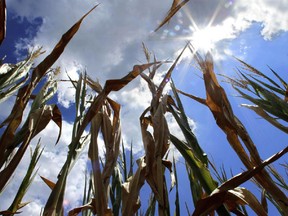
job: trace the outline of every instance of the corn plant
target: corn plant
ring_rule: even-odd
[[[2,133],[0,140],[0,191],[2,191],[11,177],[20,162],[32,139],[46,127],[48,123],[52,120],[59,126],[60,130],[57,142],[58,141],[61,133],[61,119],[62,119],[60,111],[56,105],[47,105],[48,100],[56,93],[57,83],[54,78],[54,75],[58,73],[58,69],[50,71],[50,68],[63,52],[66,46],[78,30],[82,21],[96,6],[86,14],[70,29],[63,35],[61,39],[49,55],[30,72],[31,67],[34,59],[41,53],[40,49],[35,52],[32,52],[25,60],[20,62],[15,65],[11,64],[1,64],[1,81],[0,85],[1,93],[0,97],[2,101],[6,99],[15,93],[17,93],[16,100],[9,116],[1,123]],[[21,126],[24,109],[28,106],[29,100],[33,99],[33,101],[27,118]],[[34,95],[36,87],[40,85],[48,71],[50,74],[47,80],[42,87],[36,96]],[[3,19],[2,12],[6,10],[5,1],[1,1],[1,22],[3,25],[5,31],[5,19]],[[15,203],[10,207],[15,211]],[[1,32],[1,43],[4,38],[2,32]],[[30,181],[26,181],[26,188]]]
[[[274,70],[270,68],[270,70],[277,79],[278,80],[274,80],[250,65],[238,59],[241,64],[243,65],[243,69],[238,71],[241,77],[237,79],[234,79],[227,77],[228,81],[232,84],[233,88],[245,99],[253,103],[252,105],[242,104],[243,107],[247,107],[255,112],[261,117],[282,131],[288,134],[288,128],[285,124],[280,122],[279,120],[286,122],[288,121],[288,108],[287,104],[288,98],[288,86],[284,79],[279,76]],[[247,72],[248,74],[244,73]]]
[[[273,199],[282,210],[286,211],[287,207],[287,197],[283,192],[273,181],[266,169],[262,166],[263,164],[257,149],[244,126],[234,114],[225,92],[218,82],[213,69],[213,62],[211,56],[207,55],[205,61],[196,53],[196,60],[203,74],[206,91],[206,99],[199,98],[193,95],[185,94],[187,96],[207,106],[213,114],[217,124],[223,131],[226,135],[229,143],[248,170],[252,170],[256,167],[262,167],[259,172],[255,173],[254,177],[257,181]],[[189,46],[190,50],[194,55],[193,47]],[[287,151],[286,147],[282,152],[284,155]],[[245,146],[248,151],[247,153],[243,145]]]
[[[22,200],[25,194],[28,190],[30,186],[38,171],[38,168],[35,172],[35,168],[44,149],[43,147],[41,150],[40,139],[38,143],[39,144],[37,144],[33,153],[31,152],[31,160],[26,173],[16,194],[12,203],[8,209],[9,210],[0,212],[0,214],[9,215],[13,216],[12,215],[21,213],[19,210],[31,202],[22,202]]]

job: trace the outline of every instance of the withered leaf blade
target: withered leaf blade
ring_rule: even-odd
[[[89,203],[86,204],[73,209],[69,211],[68,216],[77,216],[80,212],[81,214],[81,211],[90,209],[91,210],[92,210],[94,215],[98,214],[97,213],[96,207],[92,205],[94,204],[92,203],[96,200],[94,198],[90,200]]]
[[[20,214],[23,212],[18,212],[4,211],[0,211],[0,215],[6,215],[10,216],[12,213],[12,215],[15,214]]]
[[[63,52],[65,48],[70,41],[80,28],[81,24],[85,17],[89,15],[98,5],[96,5],[89,11],[77,22],[65,33],[49,55],[35,68],[32,74],[32,80],[38,80],[42,78],[46,72],[55,62],[60,56]]]
[[[164,19],[155,30],[155,32],[160,29],[160,28],[168,22],[189,0],[183,0],[180,4],[180,0],[174,0],[170,9],[167,16]]]
[[[236,189],[239,185],[245,182],[254,176],[262,170],[266,166],[275,161],[281,157],[288,152],[288,146],[286,148],[266,160],[260,165],[251,170],[242,173],[233,177],[225,182],[212,192],[210,196],[200,200],[197,203],[193,215],[205,215],[212,211],[217,209],[221,205],[228,200],[231,201],[231,196],[227,193],[233,194],[234,189],[234,195],[241,189]],[[255,212],[259,211],[266,213],[266,214],[259,214],[262,215],[267,215],[266,210],[262,209],[260,211],[258,205],[255,200],[250,193],[242,189],[240,194],[238,193],[237,197],[239,198],[247,204],[251,205],[250,207],[254,209]],[[235,201],[237,205],[239,200],[239,199],[233,201]],[[247,200],[242,197],[246,196]]]
[[[103,181],[103,174],[101,173],[101,169],[99,153],[98,144],[97,140],[99,131],[102,123],[103,121],[103,113],[98,112],[94,117],[91,122],[91,141],[88,154],[92,164],[93,176],[94,180],[95,196],[94,194],[95,198],[96,199],[92,200],[92,204],[95,208],[94,210],[95,212],[97,208],[98,215],[105,215],[108,210],[107,196]]]
[[[153,62],[155,63],[151,63],[139,65],[134,65],[133,70],[127,74],[127,75],[120,79],[117,79],[107,80],[104,87],[104,90],[107,95],[112,91],[118,91],[128,84],[131,81],[135,78],[145,70],[155,64],[159,64],[161,62]]]
[[[198,200],[197,205],[196,203],[195,209],[192,215],[192,216],[207,215],[218,208],[224,203],[225,199],[226,192],[218,192],[220,193],[216,193],[211,196]]]
[[[39,118],[39,121],[37,123],[36,129],[33,135],[33,137],[42,131],[48,124],[51,120],[53,120],[59,128],[59,132],[58,137],[56,142],[57,144],[59,140],[61,135],[62,127],[62,116],[60,111],[57,105],[46,105],[41,108],[32,113],[31,112],[31,117],[38,118]],[[33,128],[30,129],[34,130]]]
[[[253,193],[248,190],[244,188],[236,188],[232,190],[230,190],[228,191],[227,198],[230,202],[230,200],[235,200],[235,202],[241,204],[239,205],[243,205],[246,204],[250,206],[257,215],[266,216],[267,216],[267,213],[263,207],[257,199],[253,194]]]
[[[0,181],[0,189],[2,189],[10,178],[21,160],[33,137],[35,136],[43,130],[48,124],[53,116],[52,112],[53,106],[54,105],[45,105],[44,107],[40,108],[29,114],[28,119],[29,120],[28,124],[28,128],[26,132],[25,138],[24,138],[22,143],[18,150],[10,162],[0,173],[1,176]]]
[[[42,176],[40,176],[41,178],[52,191],[55,186],[55,183],[48,179]]]
[[[56,124],[59,128],[58,139],[57,137],[56,144],[59,142],[61,134],[62,134],[62,115],[60,110],[57,105],[54,105],[52,113],[52,119]]]
[[[0,141],[0,158],[4,158],[4,153],[6,149],[13,140],[15,136],[15,134],[14,136],[16,130],[20,124],[22,120],[23,111],[22,113],[19,113],[19,109],[24,110],[25,106],[21,98],[24,97],[25,93],[27,89],[27,86],[24,86],[18,91],[17,98],[16,102],[12,110],[10,115],[1,123],[0,128],[4,126],[4,125],[8,125],[6,129],[2,135]]]
[[[133,176],[128,179],[128,182],[125,182],[122,186],[122,215],[134,215],[140,207],[140,203],[139,194],[140,190],[143,185],[145,181],[145,168],[146,166],[144,156],[137,161],[138,165],[138,168],[136,172]]]
[[[237,187],[248,180],[253,177],[261,171],[264,167],[277,160],[288,152],[288,146],[281,151],[275,154],[266,160],[262,162],[259,166],[255,167],[252,169],[244,172],[233,177],[229,180],[220,185],[217,190],[222,191],[226,191]]]
[[[1,45],[6,35],[6,2],[5,0],[1,0],[0,3],[0,45]]]
[[[78,141],[80,138],[80,134],[82,134],[86,127],[97,113],[100,109],[103,103],[107,98],[107,95],[112,91],[118,91],[139,75],[141,73],[152,65],[162,63],[160,62],[155,62],[153,63],[140,65],[136,65],[134,66],[132,71],[122,78],[121,79],[109,80],[106,81],[104,89],[99,94],[94,100],[92,103],[85,116],[82,124],[80,128],[79,127],[79,132],[77,138]]]

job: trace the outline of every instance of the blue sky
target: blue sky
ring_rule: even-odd
[[[63,70],[58,79],[66,79],[64,70],[72,77],[77,78],[78,71],[85,70],[92,78],[97,79],[103,84],[106,79],[118,78],[126,74],[135,64],[144,63],[145,59],[142,49],[142,41],[160,59],[174,59],[177,53],[189,39],[199,51],[203,48],[211,50],[215,63],[215,72],[235,76],[235,68],[241,66],[232,56],[240,58],[265,73],[270,74],[267,64],[287,80],[288,63],[288,16],[286,12],[288,8],[287,0],[270,1],[266,0],[253,1],[248,4],[246,0],[231,1],[217,0],[212,2],[207,0],[190,0],[186,7],[178,13],[170,23],[154,34],[153,31],[169,9],[171,2],[167,0],[158,2],[152,0],[142,1],[128,1],[124,3],[114,0],[101,2],[100,6],[83,22],[80,30],[71,42],[57,63]],[[49,53],[64,32],[96,3],[91,1],[72,0],[69,4],[63,0],[52,3],[46,0],[30,1],[11,0],[7,2],[8,17],[7,24],[7,36],[0,49],[0,57],[7,55],[5,62],[13,62],[22,58],[27,48],[41,46]],[[188,99],[183,97],[183,101],[186,107],[186,111],[195,126],[195,133],[208,156],[212,156],[218,166],[225,163],[227,170],[232,169],[234,174],[241,172],[244,167],[239,161],[227,142],[223,133],[218,129],[210,112],[207,108]],[[41,135],[46,149],[40,162],[41,169],[39,174],[51,179],[56,179],[60,166],[64,161],[67,144],[69,144],[73,117],[66,113],[73,105],[73,99],[74,93],[68,83],[60,83],[57,99],[64,116],[63,133],[59,144],[55,148],[53,143],[56,138],[56,128],[51,123]],[[136,151],[140,157],[142,146],[140,139],[139,117],[150,101],[150,93],[144,81],[137,79],[126,88],[111,96],[123,105],[122,112],[123,138],[126,143],[134,142]],[[229,85],[222,83],[225,88],[237,116],[243,121],[255,142],[263,159],[265,159],[285,147],[287,142],[287,137],[251,112],[240,106],[244,101],[240,99]],[[200,72],[184,58],[174,73],[173,78],[178,88],[186,92],[204,97],[204,90],[203,81],[199,78]],[[28,214],[38,215],[49,191],[37,176],[25,200],[35,200],[23,210]],[[81,197],[82,189],[81,181],[84,177],[77,174],[75,178],[69,180],[66,198],[72,207],[80,203],[76,197]],[[24,173],[19,172],[5,192],[5,200],[0,200],[4,207],[10,204],[13,192],[19,183]],[[85,171],[85,156],[83,154],[75,168]],[[27,154],[18,170],[24,168],[29,158]],[[203,43],[211,45],[208,47],[196,47],[202,43],[201,39],[205,39]],[[8,101],[0,107],[11,107],[12,102]],[[181,202],[189,201],[192,197],[182,197]],[[203,29],[209,29],[208,34],[200,34]],[[171,128],[177,132],[176,126],[171,123]],[[180,187],[184,189],[189,186],[183,183]],[[4,118],[5,112],[1,114],[0,119]],[[53,160],[49,167],[45,165]]]

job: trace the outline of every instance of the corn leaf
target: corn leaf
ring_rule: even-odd
[[[35,172],[34,172],[35,167],[39,160],[43,151],[43,148],[41,151],[40,146],[40,139],[37,145],[31,158],[31,160],[26,173],[18,190],[14,199],[12,203],[8,209],[8,211],[15,212],[16,212],[21,208],[19,207],[23,207],[21,204],[23,198],[32,182],[38,170]]]
[[[175,178],[176,193],[175,196],[175,209],[174,216],[178,216],[182,215],[180,213],[180,204],[179,189],[178,179],[176,166],[175,157],[173,157],[173,167]]]
[[[92,168],[93,172],[94,181],[95,197],[93,205],[97,208],[93,211],[97,211],[99,215],[104,215],[105,213],[108,209],[108,199],[104,185],[101,170],[99,155],[98,143],[97,140],[101,125],[103,120],[102,115],[104,114],[100,113],[99,113],[92,119],[91,130],[91,142],[89,148],[89,152],[88,154],[91,161]]]
[[[8,117],[9,121],[9,124],[2,136],[0,142],[1,147],[0,152],[5,152],[6,147],[10,144],[14,137],[15,132],[21,122],[22,118],[23,112],[34,89],[44,75],[47,71],[54,63],[60,56],[63,53],[64,49],[69,42],[78,30],[83,20],[91,11],[97,7],[97,5],[87,13],[76,23],[63,35],[61,39],[48,56],[33,70],[32,75],[31,82],[27,85],[21,88],[18,92],[17,99],[11,112],[10,116]]]
[[[93,210],[93,214],[97,214],[97,211],[95,211],[95,206],[94,208],[93,203],[94,199],[90,199],[92,200],[88,203],[79,207],[73,209],[68,212],[68,216],[76,216],[83,211],[88,210]]]
[[[1,3],[0,8],[0,27],[1,25],[0,30],[0,45],[1,45],[6,35],[6,2],[5,0],[1,0],[0,5]]]
[[[128,179],[128,182],[123,183],[122,186],[122,215],[134,215],[140,207],[140,203],[139,192],[145,181],[145,174],[146,170],[145,169],[146,165],[144,156],[141,158],[137,160],[138,168],[136,172],[133,176]]]
[[[223,130],[227,136],[227,139],[241,160],[248,169],[251,169],[255,166],[261,164],[261,159],[255,145],[246,130],[244,126],[240,121],[234,114],[224,89],[220,86],[214,73],[212,57],[209,54],[204,61],[199,55],[196,55],[196,59],[203,73],[204,80],[206,91],[206,105],[208,106],[214,117],[218,126]],[[283,200],[286,204],[288,201],[286,195],[275,185],[273,181],[265,169],[263,169],[254,177],[263,187],[275,200],[282,208],[288,210],[286,205],[278,200]],[[250,155],[247,154],[241,143],[241,140],[245,146],[248,150]]]
[[[173,0],[172,6],[171,6],[170,10],[169,10],[167,15],[155,30],[155,32],[158,30],[164,25],[179,11],[189,0],[184,0],[180,2],[180,0]]]
[[[0,182],[0,192],[10,178],[19,163],[28,147],[30,142],[33,137],[44,129],[50,121],[51,119],[56,121],[60,118],[59,117],[58,115],[54,115],[55,111],[59,115],[58,111],[59,111],[56,105],[46,105],[41,108],[30,114],[28,118],[29,119],[28,128],[28,132],[25,137],[22,144],[11,161],[10,162],[0,173],[1,177]]]
[[[267,215],[267,213],[261,205],[255,196],[249,191],[244,188],[237,188],[224,192],[218,192],[208,197],[198,201],[195,210],[192,215],[194,216],[203,215],[207,215],[211,212],[218,208],[221,205],[226,202],[228,206],[230,206],[230,211],[234,211],[236,210],[238,214],[236,215],[245,215],[236,209],[234,209],[238,204],[243,205],[247,204],[248,205],[254,210],[257,215],[263,215],[263,216]],[[234,205],[231,203],[235,203]]]
[[[239,185],[256,176],[264,167],[277,160],[288,152],[288,146],[286,148],[264,161],[261,165],[237,175],[225,182],[212,192],[212,194],[208,197],[198,201],[194,211],[193,215],[204,215],[217,208],[222,204],[229,200],[231,203],[231,196],[228,196],[229,192],[235,195],[247,204],[257,213],[261,212],[262,213],[264,212],[266,214],[257,214],[260,215],[267,215],[267,213],[262,207],[260,208],[258,204],[255,200],[251,193],[246,190],[242,189],[237,196],[237,190],[235,190]],[[281,200],[281,202],[285,203],[285,200]],[[235,202],[238,204],[238,198]],[[209,208],[206,207],[209,206]]]
[[[51,190],[53,190],[55,186],[55,183],[48,179],[42,176],[40,176],[41,178]]]
[[[176,89],[173,82],[171,82],[171,86],[175,99],[176,99],[177,107],[179,107],[179,112],[176,112],[174,108],[170,105],[169,104],[169,109],[176,121],[185,137],[188,146],[192,148],[196,155],[202,162],[208,166],[208,161],[207,156],[204,152],[200,146],[196,137],[190,128],[190,126],[188,122],[188,119],[185,113],[183,106]]]
[[[241,106],[245,107],[254,111],[260,116],[266,120],[274,126],[281,130],[282,131],[286,133],[288,133],[288,127],[286,126],[285,126],[278,121],[263,110],[264,109],[256,105],[241,104]]]

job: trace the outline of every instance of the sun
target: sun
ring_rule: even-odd
[[[215,48],[216,44],[218,41],[218,37],[215,37],[215,29],[212,27],[205,27],[207,28],[199,29],[199,28],[195,31],[193,33],[189,40],[190,40],[191,43],[196,51],[205,53],[210,52]]]

